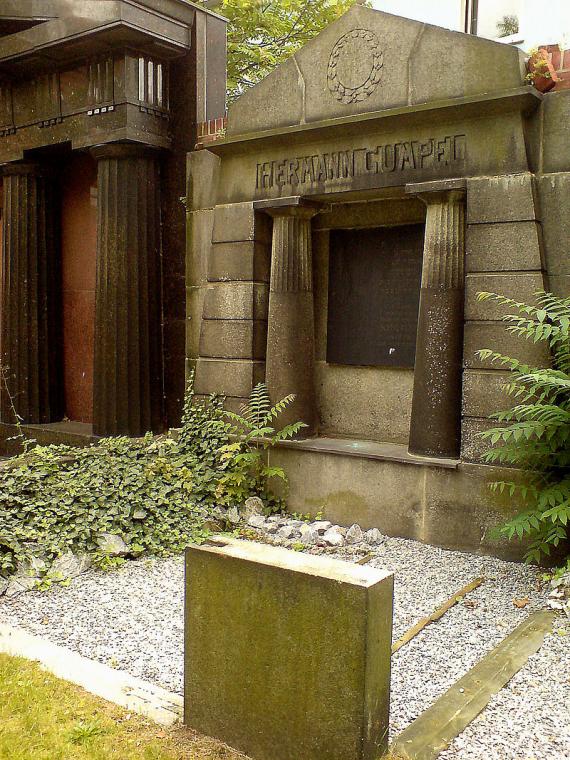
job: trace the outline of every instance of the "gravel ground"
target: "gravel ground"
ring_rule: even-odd
[[[446,551],[403,539],[385,538],[379,546],[340,548],[334,555],[347,560],[371,552],[375,555],[370,564],[396,572],[394,638],[399,638],[411,625],[447,600],[453,593],[477,577],[485,576],[485,583],[400,650],[393,658],[391,734],[398,734],[438,697],[533,611],[545,607],[546,592],[539,590],[539,571],[525,566],[486,557]],[[18,625],[97,660],[113,665],[176,692],[182,693],[183,659],[183,559],[176,558],[167,560],[138,560],[113,573],[89,572],[65,588],[58,587],[47,593],[30,592],[14,599],[0,600],[0,621]],[[556,760],[570,757],[570,724],[567,707],[570,703],[570,658],[567,638],[555,632],[531,661],[496,697],[482,715],[440,756],[446,760],[520,760]],[[529,599],[524,609],[517,609],[512,600]],[[558,627],[570,631],[561,617]]]

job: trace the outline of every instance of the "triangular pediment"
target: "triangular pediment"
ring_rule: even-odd
[[[524,76],[520,51],[513,47],[355,5],[262,81],[238,99],[229,110],[228,135],[244,134],[377,111],[509,90],[524,85]]]

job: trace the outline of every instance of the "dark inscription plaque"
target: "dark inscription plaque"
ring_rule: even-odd
[[[349,365],[382,366],[413,368],[414,364],[423,254],[424,224],[365,230],[331,230],[330,241],[327,357],[327,362]]]

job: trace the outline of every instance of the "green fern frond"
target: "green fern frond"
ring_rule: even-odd
[[[276,440],[279,441],[290,439],[296,436],[302,429],[307,427],[306,423],[300,422],[296,422],[285,427],[279,431],[276,435]]]
[[[294,401],[296,397],[295,394],[290,394],[274,405],[274,406],[270,411],[268,417],[269,421],[270,420],[276,419],[279,415],[283,413],[288,406]]]
[[[254,387],[248,400],[243,406],[241,411],[244,418],[257,426],[263,426],[268,420],[268,415],[271,410],[271,403],[266,386],[262,382]]]
[[[535,343],[544,343],[552,357],[551,367],[533,367],[490,349],[478,351],[480,359],[508,369],[512,376],[502,389],[518,403],[507,410],[497,413],[493,418],[503,425],[484,432],[480,436],[493,447],[484,456],[485,462],[519,468],[526,475],[523,485],[499,481],[491,485],[496,493],[506,493],[518,504],[524,503],[527,508],[517,514],[500,531],[509,539],[531,539],[526,555],[527,561],[538,562],[567,540],[570,520],[570,298],[562,299],[550,293],[539,292],[536,296],[536,305],[526,304],[492,293],[481,293],[477,296],[480,301],[493,300],[516,311],[503,317],[508,332]]]
[[[476,352],[476,356],[483,361],[489,360],[492,363],[497,363],[503,366],[505,366],[512,371],[518,371],[522,373],[529,372],[532,368],[528,365],[522,363],[516,359],[502,354],[486,348],[487,349],[481,349]]]

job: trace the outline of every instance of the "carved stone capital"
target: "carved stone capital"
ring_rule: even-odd
[[[437,288],[441,289],[460,288],[464,287],[465,253],[465,195],[463,191],[455,190],[448,192],[430,193],[418,196],[427,204],[425,241],[422,274],[422,288]]]
[[[304,213],[306,209],[290,209],[285,213],[274,216],[271,264],[270,292],[312,292],[313,287],[312,268],[311,235],[311,216]]]
[[[262,211],[274,218],[285,217],[294,217],[302,219],[311,219],[329,206],[300,196],[292,196],[271,200],[258,201],[254,203],[254,209],[258,211]]]
[[[53,178],[55,175],[53,168],[47,165],[30,161],[19,161],[3,165],[0,169],[1,176],[5,177],[28,176],[38,178]]]
[[[280,206],[275,208],[267,209],[267,213],[274,219],[287,218],[294,218],[302,220],[310,220],[322,210],[322,207],[302,206]]]

